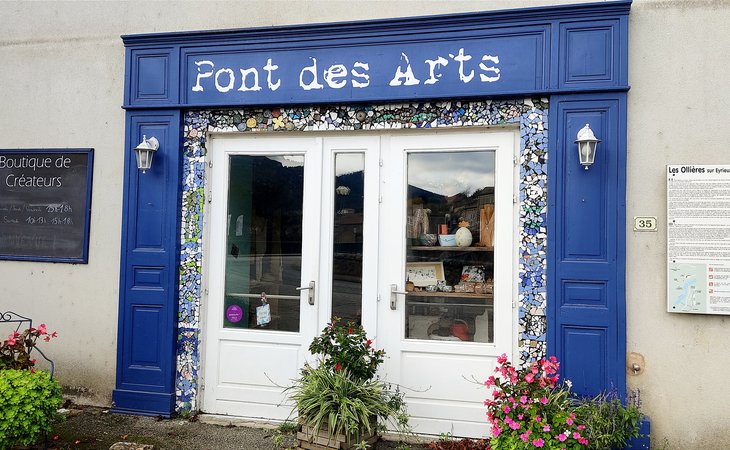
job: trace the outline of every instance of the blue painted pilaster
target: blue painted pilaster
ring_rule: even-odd
[[[125,167],[123,217],[116,388],[113,393],[113,412],[169,416],[174,412],[175,394],[174,383],[179,247],[181,150],[180,145],[180,111],[159,111],[127,112],[127,134],[125,148]],[[141,140],[143,135],[158,138],[160,146],[153,159],[152,168],[145,173],[138,171],[133,149]]]

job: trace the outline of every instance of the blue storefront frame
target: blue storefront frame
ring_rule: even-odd
[[[383,20],[250,29],[123,36],[126,52],[124,107],[126,111],[125,175],[116,388],[113,394],[114,412],[169,416],[175,413],[175,369],[180,337],[177,329],[180,251],[184,110],[194,110],[324,104],[367,105],[389,102],[549,97],[548,223],[547,306],[547,352],[563,360],[563,374],[574,381],[578,392],[588,394],[606,390],[625,391],[625,235],[626,99],[628,84],[628,17],[631,1]],[[588,122],[602,140],[597,163],[587,172],[579,165],[574,140],[578,129]],[[137,171],[132,150],[145,134],[156,136],[161,144],[152,170],[143,176]]]

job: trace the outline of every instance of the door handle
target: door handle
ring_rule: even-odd
[[[395,284],[391,284],[390,287],[391,292],[390,301],[390,306],[391,310],[396,310],[397,304],[397,295],[400,294],[405,295],[408,293],[401,291],[397,291],[397,285]]]
[[[308,286],[297,287],[296,290],[299,291],[308,290],[308,301],[310,305],[314,305],[315,303],[315,281],[310,281],[308,285]]]

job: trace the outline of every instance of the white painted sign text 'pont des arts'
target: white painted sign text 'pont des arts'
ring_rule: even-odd
[[[269,52],[249,51],[239,48],[229,53],[210,53],[190,52],[183,55],[186,60],[186,103],[191,104],[227,104],[236,105],[309,103],[436,98],[447,95],[453,98],[491,95],[540,89],[544,78],[540,37],[528,36],[493,37],[463,42],[438,42],[401,45],[390,44],[373,46],[318,48]]]
[[[202,92],[206,89],[201,82],[210,77],[217,92],[223,93],[236,89],[241,92],[252,91],[262,91],[259,73],[265,73],[266,81],[265,85],[267,90],[276,91],[281,87],[282,80],[276,73],[281,67],[274,63],[272,58],[268,58],[265,65],[260,69],[256,67],[238,68],[239,73],[229,67],[216,68],[215,63],[209,60],[194,61],[198,71],[192,91]],[[299,87],[306,91],[325,88],[342,89],[350,85],[357,89],[367,88],[371,84],[370,62],[355,61],[351,67],[337,63],[325,68],[320,68],[316,57],[310,57],[310,64],[299,70]],[[466,64],[473,59],[473,55],[465,54],[463,48],[459,48],[457,54],[448,54],[449,60],[442,56],[422,61],[426,69],[421,78],[417,77],[407,53],[401,53],[401,62],[393,70],[393,75],[387,85],[394,87],[419,85],[424,77],[423,85],[436,84],[445,74],[450,61],[455,63],[454,74],[458,73],[459,80],[464,83],[471,83],[475,78],[475,70],[466,68]],[[480,71],[478,78],[479,82],[495,82],[500,79],[499,56],[482,55],[477,66]]]

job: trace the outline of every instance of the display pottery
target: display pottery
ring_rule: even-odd
[[[469,247],[471,244],[473,239],[472,234],[468,227],[470,222],[463,220],[459,221],[459,228],[455,234],[455,241],[457,246],[462,247]]]

